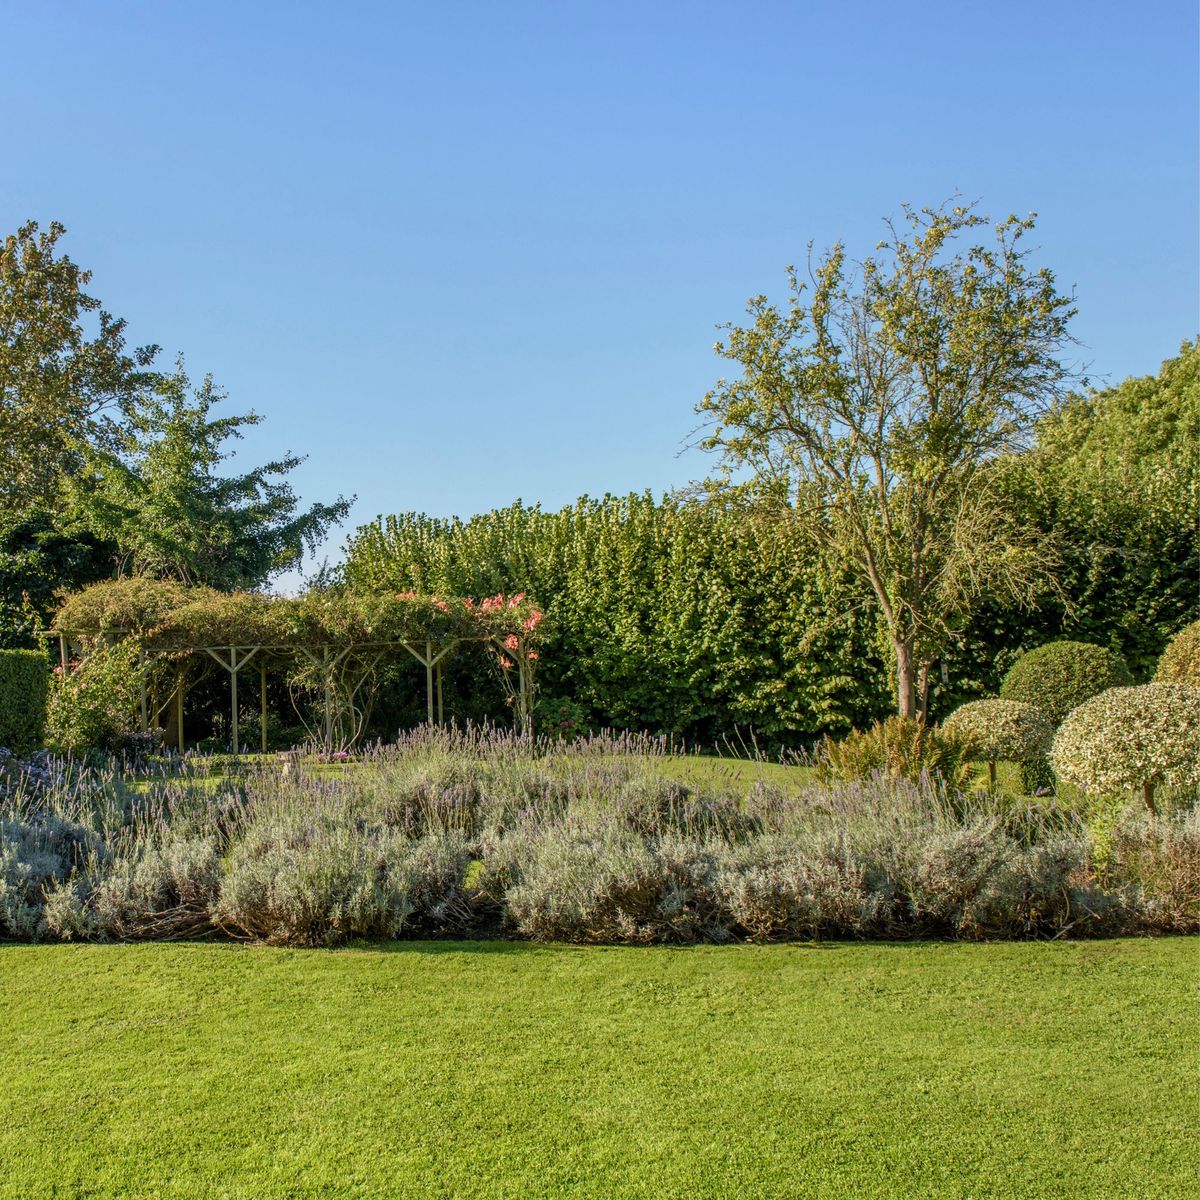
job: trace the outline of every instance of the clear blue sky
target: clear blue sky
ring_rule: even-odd
[[[211,371],[237,405],[266,415],[244,446],[258,460],[282,448],[310,455],[296,480],[306,499],[358,493],[349,527],[394,510],[466,515],[520,498],[556,508],[583,493],[669,488],[705,471],[700,455],[677,456],[697,399],[719,374],[714,325],[738,317],[750,293],[783,294],[785,264],[840,237],[862,252],[879,239],[881,216],[962,192],[994,215],[1038,210],[1043,258],[1078,295],[1083,352],[1100,380],[1150,372],[1198,329],[1197,8],[1194,0],[966,3],[522,3],[0,3],[4,48],[0,106],[7,115],[0,180],[0,229],[29,217],[66,223],[70,255],[96,272],[92,290],[130,323],[132,339],[184,351],[195,374]]]

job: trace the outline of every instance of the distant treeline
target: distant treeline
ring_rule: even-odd
[[[351,538],[343,576],[350,587],[472,594],[527,591],[546,608],[548,633],[539,678],[544,696],[576,702],[592,724],[675,732],[703,742],[754,735],[765,745],[796,744],[867,722],[890,711],[892,689],[870,599],[820,564],[798,518],[647,495],[588,499],[554,513],[518,503],[462,522],[406,513],[363,527]],[[1035,449],[997,465],[1012,503],[1059,545],[1056,578],[1034,612],[999,606],[981,611],[934,676],[933,715],[992,691],[1019,650],[1062,636],[1099,642],[1123,653],[1136,677],[1147,676],[1169,635],[1198,615],[1200,459],[1200,350],[1187,343],[1158,375],[1073,399],[1043,421]],[[496,687],[481,674],[494,669],[485,656],[467,656],[452,671],[452,710],[461,716],[504,716],[486,706]],[[401,720],[404,713],[384,707],[381,720]]]

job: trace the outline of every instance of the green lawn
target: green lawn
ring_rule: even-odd
[[[0,946],[0,1197],[47,1197],[489,1197],[849,1197],[1181,1197],[1198,1195],[1197,990],[1200,944],[1191,938],[1054,944],[739,946],[678,949],[572,948],[510,943],[411,943],[329,952],[292,952],[221,945]]]

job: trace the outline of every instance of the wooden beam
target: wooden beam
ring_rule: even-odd
[[[432,644],[428,639],[425,644],[426,650],[425,662],[426,666],[427,700],[427,721],[431,727],[434,722],[434,696]]]

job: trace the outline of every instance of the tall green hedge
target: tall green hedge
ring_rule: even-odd
[[[870,722],[890,708],[889,683],[875,642],[873,617],[843,580],[827,578],[794,529],[741,512],[634,495],[582,500],[556,513],[518,504],[462,522],[406,513],[360,529],[351,542],[345,574],[347,584],[362,591],[434,591],[478,597],[502,591],[531,593],[546,610],[545,640],[539,672],[542,695],[577,701],[594,724],[672,732],[707,741],[751,734],[790,745]],[[464,655],[456,663],[455,698],[496,695],[487,658]],[[504,717],[457,707],[454,715]]]
[[[45,653],[33,650],[11,649],[0,651],[0,745],[19,754],[25,754],[41,747],[43,743],[50,675],[50,663]]]
[[[551,626],[541,680],[546,694],[580,702],[596,723],[676,731],[709,740],[754,730],[773,742],[794,743],[867,723],[891,710],[891,685],[876,640],[871,597],[823,574],[799,529],[757,521],[745,512],[635,496],[589,500],[553,513],[518,504],[461,522],[405,513],[364,527],[350,540],[345,575],[352,587],[475,595],[526,590],[545,606]],[[934,673],[933,716],[995,691],[1021,651],[1064,639],[1097,643],[1126,661],[1135,681],[1149,678],[1170,635],[1200,616],[1196,585],[1200,560],[1200,346],[1188,342],[1156,377],[1128,380],[1115,388],[1071,398],[1041,422],[1036,447],[999,465],[1006,503],[1056,546],[1060,560],[1057,588],[1048,588],[1032,612],[997,599],[984,604]],[[465,654],[453,664],[457,716],[505,716],[470,706],[470,697],[495,694],[486,656]],[[386,711],[382,734],[424,718],[416,706]]]

